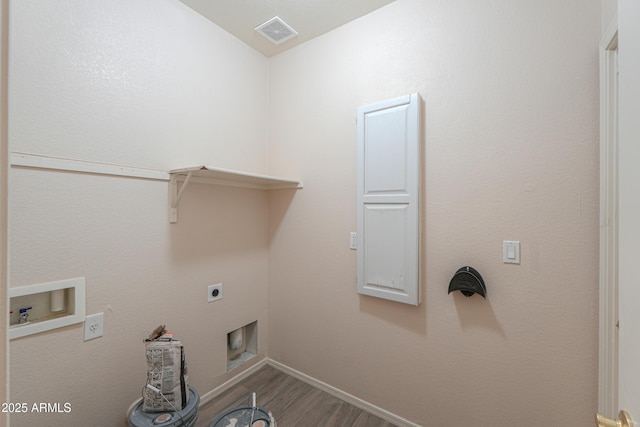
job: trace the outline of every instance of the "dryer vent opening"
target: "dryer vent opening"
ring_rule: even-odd
[[[230,371],[246,362],[254,357],[258,354],[258,328],[257,321],[250,323],[227,333],[226,348],[227,346],[227,371]]]

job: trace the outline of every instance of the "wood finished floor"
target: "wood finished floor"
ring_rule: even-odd
[[[266,365],[228,390],[200,409],[196,427],[209,427],[216,415],[228,409],[251,404],[252,392],[256,393],[258,406],[264,407],[272,413],[278,427],[398,427],[393,424],[366,412],[350,404],[291,376],[269,365]]]

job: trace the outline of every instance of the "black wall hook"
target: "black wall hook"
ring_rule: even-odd
[[[454,291],[460,291],[467,297],[471,297],[475,292],[486,299],[486,287],[483,279],[477,270],[469,266],[464,266],[457,270],[450,282],[448,290],[448,294]]]

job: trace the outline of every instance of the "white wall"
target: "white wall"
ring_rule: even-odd
[[[596,0],[456,2],[398,0],[380,10],[270,60],[270,171],[304,178],[305,189],[294,197],[271,195],[270,210],[283,219],[270,225],[270,357],[419,424],[431,426],[454,425],[492,426],[513,424],[514,420],[536,425],[591,425],[597,405],[598,189],[598,47],[602,4]],[[425,233],[423,304],[417,308],[359,295],[355,292],[355,252],[348,249],[349,231],[355,231],[356,139],[355,113],[358,106],[417,91],[424,97],[425,157]],[[446,293],[455,269],[470,264],[479,270],[487,283],[487,300]],[[502,264],[502,240],[521,240],[522,265]]]
[[[267,63],[264,57],[177,1],[106,2],[69,0],[16,2],[11,12],[11,124],[12,150],[166,170],[172,167],[205,163],[262,172],[266,172],[266,95]]]
[[[8,307],[7,294],[8,260],[7,252],[8,246],[8,150],[7,125],[8,106],[7,92],[8,34],[7,16],[8,8],[8,0],[3,0],[0,4],[0,306],[4,311]],[[0,344],[0,401],[5,402],[9,401],[8,396],[9,383],[8,358],[9,354],[7,344],[8,318],[5,314],[0,320]],[[7,415],[3,413],[0,417],[0,426],[4,427],[7,422]]]
[[[604,33],[609,27],[617,18],[617,8],[618,10],[617,0],[602,0],[602,32]]]
[[[193,385],[205,392],[225,380],[225,332],[258,319],[260,352],[420,424],[495,426],[497,421],[526,420],[526,424],[590,425],[596,408],[597,355],[598,157],[597,44],[600,36],[601,2],[580,0],[528,2],[447,2],[401,0],[268,61],[176,1],[102,2],[38,0],[11,3],[10,142],[11,150],[160,169],[203,162],[261,172],[267,170],[267,129],[269,173],[304,178],[305,190],[270,194],[192,184],[181,202],[179,224],[168,225],[166,182],[12,168],[10,286],[78,276],[87,277],[87,313],[106,312],[105,337],[84,343],[81,325],[11,341],[12,401],[71,402],[72,414],[12,416],[12,426],[51,425],[122,425],[122,417],[144,383],[143,339],[156,324],[165,323],[185,342]],[[355,107],[416,91],[425,98],[425,201],[424,304],[415,308],[355,294],[355,252],[348,250],[348,232],[355,229]],[[487,282],[488,300],[445,294],[452,273],[466,263],[479,269]],[[500,258],[503,238],[522,241],[522,266],[503,265]],[[217,306],[203,302],[206,284],[225,282],[225,298]]]
[[[640,295],[635,270],[640,252],[640,226],[638,220],[640,205],[638,198],[639,185],[638,162],[640,158],[638,139],[640,128],[637,118],[637,113],[640,106],[640,82],[638,78],[640,71],[640,31],[638,27],[640,16],[640,6],[637,2],[622,0],[618,2],[618,68],[619,96],[618,100],[619,114],[619,162],[618,166],[619,194],[619,245],[618,249],[619,257],[619,312],[620,318],[619,345],[619,406],[633,415],[635,425],[640,421],[640,403],[637,397],[640,392],[640,375],[637,362],[640,352],[637,336],[640,320],[635,303]]]
[[[267,196],[262,192],[191,183],[180,202],[179,223],[168,223],[168,182],[20,168],[11,169],[10,210],[10,287],[81,276],[86,277],[88,314],[105,312],[105,336],[84,343],[82,324],[10,341],[11,397],[14,402],[71,403],[71,414],[13,414],[11,426],[123,426],[126,409],[139,396],[147,378],[143,340],[158,324],[166,324],[185,345],[192,384],[203,394],[231,377],[226,372],[226,332],[258,320],[259,351],[263,356],[268,350],[267,287]],[[15,151],[164,170],[203,163],[266,173],[268,61],[179,2],[171,0],[125,1],[12,1],[10,20],[10,149]],[[224,300],[211,304],[206,303],[206,285],[224,282]]]

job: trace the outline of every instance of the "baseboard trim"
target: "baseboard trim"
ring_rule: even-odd
[[[323,391],[328,393],[354,406],[400,427],[423,427],[418,424],[412,422],[366,401],[299,371],[279,362],[269,358],[264,358],[227,381],[201,396],[199,408],[203,408],[218,396],[258,370],[266,365],[268,365]]]
[[[218,396],[235,385],[261,368],[267,364],[268,360],[266,357],[227,381],[206,393],[200,396],[200,402],[199,407],[201,408],[205,406]]]
[[[265,359],[267,364],[285,373],[334,396],[356,407],[372,414],[393,424],[404,427],[421,427],[421,426],[359,398],[310,376],[272,359]]]

